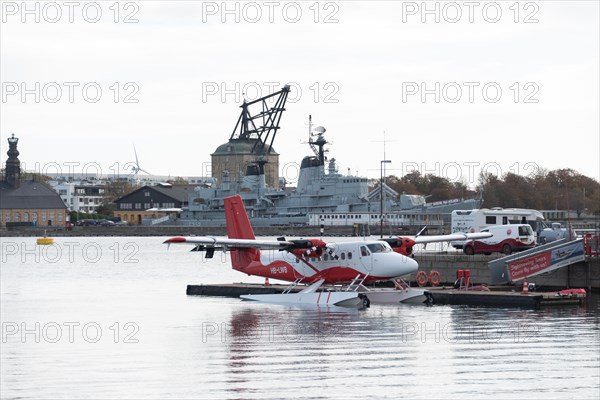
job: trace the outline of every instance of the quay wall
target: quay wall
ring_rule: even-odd
[[[468,256],[460,253],[452,254],[448,253],[432,254],[417,253],[414,258],[419,264],[419,269],[429,274],[432,270],[439,271],[442,285],[453,285],[459,269],[471,269],[471,282],[476,285],[490,283],[491,277],[487,263],[498,257],[481,255]],[[600,258],[594,257],[584,261],[540,275],[535,276],[528,279],[529,283],[535,283],[537,287],[542,289],[567,288],[582,288],[600,290]],[[515,286],[515,290],[521,290],[521,281]],[[414,282],[415,276],[410,277]]]

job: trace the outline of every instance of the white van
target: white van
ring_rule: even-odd
[[[531,209],[509,208],[503,208],[495,207],[490,209],[460,210],[454,210],[451,214],[451,233],[465,232],[464,233],[481,231],[486,227],[503,224],[529,224],[536,233],[539,242],[539,236],[543,229],[548,227],[544,221],[544,217],[542,213],[536,210]],[[462,248],[464,241],[452,241],[451,245],[458,249]]]
[[[493,236],[485,239],[469,240],[464,243],[463,252],[469,255],[482,253],[485,254],[490,254],[494,252],[500,252],[506,254],[510,254],[515,251],[520,251],[535,247],[536,243],[535,235],[532,228],[529,224],[511,224],[507,225],[500,225],[490,226],[481,230],[481,232],[491,232]]]

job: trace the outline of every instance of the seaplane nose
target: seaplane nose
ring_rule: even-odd
[[[418,269],[418,263],[413,259],[409,257],[403,256],[402,262],[399,266],[400,274],[398,275],[403,275],[413,273],[417,271]]]

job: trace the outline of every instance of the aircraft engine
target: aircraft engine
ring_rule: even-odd
[[[395,252],[407,256],[411,256],[413,252],[413,247],[416,243],[415,241],[409,238],[403,237],[395,237],[391,238],[387,238],[381,239],[388,243],[392,248]]]

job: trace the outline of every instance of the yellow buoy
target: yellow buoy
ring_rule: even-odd
[[[38,246],[39,245],[51,245],[54,243],[54,239],[50,237],[47,237],[47,234],[45,229],[44,233],[44,237],[40,238],[38,238],[36,242]]]
[[[38,245],[50,245],[54,243],[54,239],[49,237],[44,237],[42,238],[38,238],[36,242],[37,242]]]

